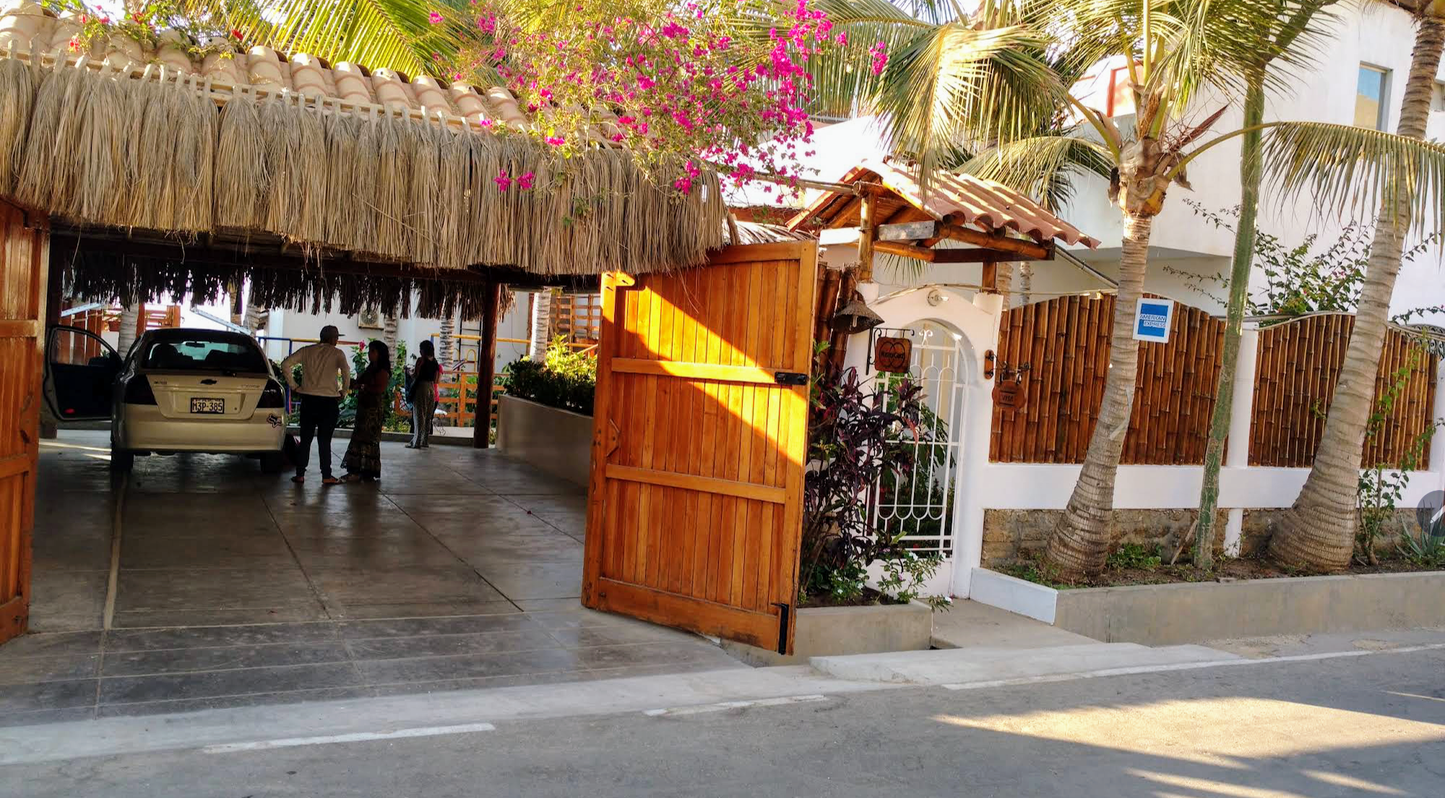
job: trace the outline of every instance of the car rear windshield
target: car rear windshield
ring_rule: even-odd
[[[156,370],[241,372],[250,373],[267,373],[266,361],[255,345],[247,340],[230,337],[199,335],[186,337],[168,337],[151,342],[144,356],[143,367]]]

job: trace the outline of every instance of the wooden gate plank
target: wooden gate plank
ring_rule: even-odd
[[[805,385],[778,385],[777,372],[810,373],[817,272],[816,246],[809,241],[786,244],[728,248],[702,269],[638,277],[632,286],[619,286],[616,275],[605,275],[582,602],[589,606],[786,651],[791,645],[791,618],[796,601],[807,408]],[[616,425],[616,451],[608,451],[606,432]]]

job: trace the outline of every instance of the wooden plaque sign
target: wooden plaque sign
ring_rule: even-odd
[[[1022,409],[1027,403],[1027,393],[1022,383],[1015,381],[1000,381],[994,388],[992,396],[995,407],[999,409],[1014,411]]]
[[[874,369],[879,372],[904,373],[910,371],[912,341],[905,337],[880,337],[875,341],[874,360]]]

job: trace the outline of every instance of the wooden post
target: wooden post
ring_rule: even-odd
[[[857,282],[873,282],[874,243],[877,233],[875,222],[876,203],[877,195],[871,191],[862,198],[860,210],[860,235],[858,247],[859,264],[857,272]],[[851,298],[845,295],[840,301],[840,306]]]
[[[846,355],[849,332],[842,330],[833,330],[827,355],[832,366],[833,376],[840,374],[843,368]],[[858,281],[857,269],[850,268],[844,271],[841,281],[836,308],[842,308],[852,300]]]
[[[473,443],[475,449],[487,449],[490,443],[492,387],[494,381],[497,329],[501,291],[501,282],[489,281],[484,288],[484,302],[478,356],[476,412]]]
[[[981,278],[982,291],[986,293],[998,293],[998,263],[995,261],[985,261],[982,265],[982,280]]]

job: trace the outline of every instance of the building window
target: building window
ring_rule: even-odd
[[[1388,108],[1389,70],[1362,64],[1359,69],[1354,121],[1356,126],[1381,130],[1387,130]]]
[[[1445,111],[1445,83],[1436,81],[1433,85],[1432,89],[1431,108],[1431,112],[1440,112]]]

